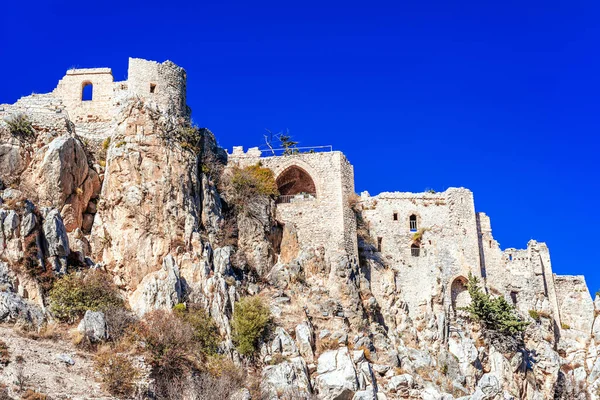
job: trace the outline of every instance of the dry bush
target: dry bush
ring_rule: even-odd
[[[40,286],[45,295],[52,287],[55,280],[55,276],[51,265],[40,259],[39,255],[39,251],[37,243],[37,238],[39,227],[38,225],[32,234],[27,236],[23,239],[24,251],[24,255],[21,260],[21,264],[26,274],[37,282]],[[37,215],[38,221],[42,218],[38,215]]]
[[[7,345],[4,341],[0,339],[0,367],[8,365],[10,361],[10,353]]]
[[[318,353],[322,353],[329,350],[335,350],[339,349],[340,345],[338,341],[330,338],[324,338],[318,341],[317,349]]]
[[[51,400],[51,398],[47,395],[37,392],[31,389],[29,389],[21,396],[21,400]]]
[[[133,312],[124,308],[110,308],[104,311],[108,329],[109,338],[115,343],[125,337],[130,330],[138,323],[138,318]]]
[[[142,342],[148,361],[152,368],[152,376],[155,380],[155,391],[158,397],[168,398],[171,389],[184,386],[191,372],[198,367],[200,353],[196,348],[194,340],[194,331],[192,326],[178,317],[173,312],[162,310],[157,310],[148,313],[143,321],[135,327],[133,334],[136,340]]]
[[[355,193],[353,193],[349,195],[348,200],[348,206],[356,213],[360,212],[360,206],[359,208],[360,200],[361,200],[360,196]]]
[[[134,394],[137,379],[140,377],[140,372],[132,363],[127,356],[116,353],[110,349],[97,353],[94,364],[95,369],[100,375],[105,389],[112,395],[124,397],[129,397]]]
[[[13,399],[9,394],[6,385],[0,383],[0,400],[13,400]]]
[[[224,192],[228,201],[241,211],[248,208],[256,198],[267,197],[274,197],[279,194],[273,171],[259,165],[254,165],[242,168],[236,166],[231,169],[224,182],[224,187],[222,191]]]

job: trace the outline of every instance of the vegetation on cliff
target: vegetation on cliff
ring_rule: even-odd
[[[519,334],[525,330],[529,324],[527,321],[523,321],[517,314],[514,306],[508,303],[503,296],[493,297],[486,293],[480,288],[478,278],[470,273],[467,286],[471,299],[471,303],[463,309],[469,312],[471,319],[479,322],[484,329],[489,330],[497,331],[504,334],[513,335]]]

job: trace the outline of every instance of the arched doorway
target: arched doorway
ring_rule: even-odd
[[[315,183],[309,174],[303,169],[297,166],[291,166],[286,169],[277,177],[276,182],[278,189],[280,195],[278,199],[278,203],[290,203],[297,199],[315,199],[317,195]]]
[[[451,300],[453,309],[455,312],[460,310],[461,308],[466,307],[471,303],[471,299],[470,295],[468,291],[467,282],[468,282],[466,278],[461,276],[456,278],[451,285]]]

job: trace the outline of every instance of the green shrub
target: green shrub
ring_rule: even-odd
[[[269,197],[274,197],[278,195],[278,190],[274,175],[272,171],[259,165],[254,165],[243,168],[233,167],[225,183],[225,192],[227,200],[235,206],[240,211],[248,209],[259,199]]]
[[[479,280],[470,273],[467,287],[471,298],[471,302],[469,306],[462,308],[468,311],[472,319],[479,322],[483,328],[500,332],[500,333],[510,335],[515,335],[524,331],[529,323],[522,320],[516,313],[515,307],[510,304],[501,296],[493,298],[488,294],[484,293],[479,286]]]
[[[174,307],[174,311],[177,316],[181,318],[192,327],[193,333],[193,339],[200,352],[205,355],[211,355],[216,354],[220,340],[219,332],[215,322],[205,311],[201,306],[192,304],[188,307],[181,303]]]
[[[27,116],[23,114],[18,114],[6,119],[9,131],[14,137],[28,141],[32,141],[35,137],[35,132],[33,128],[32,124]]]
[[[126,356],[119,354],[109,350],[101,352],[96,356],[94,364],[95,369],[99,374],[106,389],[111,395],[122,397],[130,397],[134,394],[136,386],[136,381],[140,375],[139,371]]]
[[[93,270],[85,274],[79,274],[73,273],[65,276],[56,281],[49,295],[51,313],[60,320],[66,322],[72,322],[79,317],[83,316],[87,310],[98,311],[104,311],[113,308],[123,308],[123,301],[119,294],[118,290],[109,275],[99,271]]]
[[[231,325],[233,329],[233,340],[239,353],[246,356],[253,355],[257,350],[261,340],[265,338],[269,331],[272,320],[269,308],[263,302],[259,297],[246,297],[237,302],[235,306]]]
[[[111,141],[111,137],[108,137],[104,139],[102,143],[102,150],[107,151],[110,145]]]
[[[172,132],[173,139],[179,143],[182,149],[187,150],[197,155],[201,153],[202,151],[203,135],[201,130],[194,126],[180,126]]]
[[[570,325],[567,324],[563,322],[562,324],[561,322],[561,328],[566,330],[567,329],[571,329]]]
[[[600,290],[598,290],[597,292],[596,290],[595,297],[600,297]]]
[[[529,314],[531,318],[537,321],[540,321],[540,316],[538,311],[534,310],[529,310]]]

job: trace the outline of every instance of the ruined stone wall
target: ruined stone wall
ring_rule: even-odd
[[[513,302],[523,315],[527,315],[532,310],[552,315],[558,327],[561,323],[561,317],[557,300],[556,292],[549,251],[546,244],[531,240],[528,244],[526,249],[509,248],[502,251],[498,242],[493,238],[490,219],[485,213],[478,213],[478,220],[481,240],[482,268],[488,290],[493,294],[503,294],[509,302]]]
[[[229,155],[229,165],[235,164],[242,167],[259,163],[274,172],[276,178],[290,167],[298,167],[307,172],[314,182],[316,190],[316,198],[303,198],[299,196],[285,203],[277,204],[276,218],[280,222],[287,224],[294,224],[298,234],[298,239],[302,247],[323,248],[327,258],[331,260],[338,255],[345,253],[351,256],[357,256],[356,231],[356,226],[354,214],[349,204],[349,198],[354,192],[354,180],[352,167],[341,152],[304,153],[285,156],[260,157],[261,153],[258,149],[251,149],[245,154],[241,148],[235,147],[233,153]]]
[[[127,83],[129,92],[143,97],[148,101],[155,103],[174,116],[183,117],[189,117],[190,112],[186,103],[186,83],[187,79],[185,70],[170,61],[162,63],[136,58],[129,58],[128,78]]]
[[[62,100],[71,120],[75,123],[87,122],[106,121],[111,119],[111,111],[113,95],[113,76],[110,68],[90,68],[88,69],[70,69],[66,74],[59,82],[52,95]],[[91,84],[93,88],[91,100],[82,100],[83,89],[87,84]]]
[[[562,326],[562,336],[569,330],[574,330],[590,334],[592,331],[592,327],[594,320],[594,305],[583,276],[554,275],[554,279],[559,310],[561,316]]]
[[[451,283],[459,277],[466,278],[470,272],[480,277],[480,263],[477,227],[472,192],[462,188],[452,188],[443,193],[382,193],[371,198],[366,192],[361,197],[363,219],[367,223],[372,240],[380,250],[382,261],[396,272],[398,288],[407,304],[410,313],[415,315],[428,309],[432,299],[449,307],[451,303]],[[411,231],[410,215],[417,215],[417,229]]]
[[[0,105],[0,119],[15,114],[26,114],[36,127],[42,127],[48,130],[57,129],[64,132],[64,123],[57,124],[56,114],[65,121],[69,120],[74,124],[77,134],[91,140],[101,140],[113,134],[117,124],[114,119],[119,113],[119,108],[131,97],[143,99],[150,105],[166,113],[171,117],[189,118],[190,111],[186,104],[186,71],[169,61],[162,63],[140,59],[129,58],[128,81],[115,82],[110,68],[69,69],[66,74],[58,83],[57,87],[50,94],[36,94],[22,98],[13,105]],[[92,84],[92,100],[82,100],[84,86]]]

